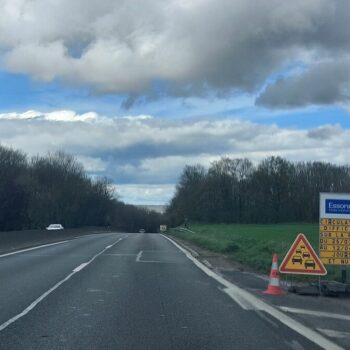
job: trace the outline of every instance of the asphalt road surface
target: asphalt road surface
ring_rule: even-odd
[[[138,349],[162,350],[171,349],[284,349],[302,350],[319,349],[314,343],[263,311],[253,310],[243,307],[223,291],[223,285],[203,272],[174,244],[160,234],[128,234],[113,233],[87,236],[57,244],[0,257],[0,349]]]

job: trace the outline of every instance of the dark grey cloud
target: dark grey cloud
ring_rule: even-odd
[[[150,99],[165,96],[202,96],[208,93],[226,94],[235,91],[245,91],[254,93],[260,89],[271,74],[278,72],[287,64],[303,62],[311,68],[305,77],[291,78],[291,84],[277,82],[275,90],[272,85],[258,100],[259,104],[279,107],[301,105],[312,103],[335,103],[343,98],[341,88],[334,84],[326,90],[316,91],[303,98],[295,96],[289,101],[285,96],[290,87],[292,97],[295,84],[299,90],[308,90],[311,74],[322,73],[317,62],[326,59],[333,65],[349,56],[350,44],[350,33],[348,26],[350,11],[350,2],[346,0],[296,0],[292,1],[266,0],[253,1],[199,0],[188,1],[180,0],[165,1],[155,0],[116,0],[70,1],[48,2],[44,0],[24,0],[20,1],[2,0],[0,18],[0,47],[5,65],[12,72],[28,74],[35,79],[46,81],[60,79],[68,84],[88,86],[97,93],[121,93],[129,96],[123,104],[127,109],[140,98]],[[278,93],[279,88],[286,90],[285,94]],[[350,80],[343,79],[344,85]]]
[[[312,65],[307,71],[297,76],[280,80],[273,84],[267,87],[265,91],[256,99],[256,104],[274,108],[300,107],[310,104],[326,105],[340,103],[348,104],[350,100],[350,58],[346,59],[339,59],[316,64]]]
[[[342,132],[340,125],[325,125],[308,131],[308,137],[316,139],[325,141],[326,140],[332,139],[336,136],[341,136]]]

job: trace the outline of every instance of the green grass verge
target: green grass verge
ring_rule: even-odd
[[[318,249],[318,241],[319,229],[317,224],[267,224],[263,225],[249,224],[213,224],[207,225],[201,224],[191,225],[190,229],[195,233],[173,229],[169,232],[176,237],[192,242],[199,246],[212,251],[223,253],[231,259],[250,267],[257,271],[265,273],[269,273],[271,266],[272,254],[278,254],[279,264],[283,259],[298,233],[304,233],[317,253]],[[327,279],[331,279],[340,280],[340,268],[336,267],[326,266],[328,273]],[[315,280],[318,278],[298,275],[300,276],[294,277],[300,280]],[[286,279],[291,277],[285,275]]]

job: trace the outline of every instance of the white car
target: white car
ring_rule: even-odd
[[[62,230],[65,228],[60,224],[50,224],[47,228],[46,226],[46,230]]]
[[[146,232],[145,229],[141,229],[140,228],[139,233],[145,233]]]

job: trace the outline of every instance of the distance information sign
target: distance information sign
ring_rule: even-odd
[[[319,243],[320,253],[319,255],[322,262],[329,265],[350,265],[350,194],[324,193],[320,193],[320,222]]]

